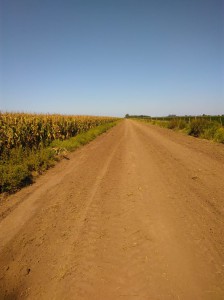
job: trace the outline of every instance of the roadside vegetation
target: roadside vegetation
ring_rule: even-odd
[[[66,158],[69,151],[73,151],[81,146],[86,144],[96,137],[115,125],[119,119],[107,117],[73,116],[50,115],[8,114],[0,114],[0,192],[14,192],[20,188],[33,182],[34,178],[54,165],[59,159]]]
[[[224,143],[224,116],[204,116],[190,117],[192,116],[184,117],[179,117],[175,116],[171,117],[165,117],[153,118],[146,116],[129,116],[131,118],[146,122],[163,127],[174,130],[179,130],[187,134],[192,136],[206,139],[216,141],[214,142]]]

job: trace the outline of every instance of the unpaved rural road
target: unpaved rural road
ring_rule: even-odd
[[[211,300],[224,299],[224,145],[197,139],[165,129],[125,119],[118,125],[89,144],[70,155],[70,160],[64,160],[37,180],[34,184],[3,201],[0,208],[0,299],[69,299],[112,300],[120,299],[137,300],[174,299]]]

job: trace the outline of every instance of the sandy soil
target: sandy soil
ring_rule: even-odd
[[[65,160],[39,178],[35,184],[26,188],[4,200],[0,207],[0,299],[81,299],[106,300],[122,299],[138,300],[172,299],[215,300],[224,298],[224,146],[207,141],[197,139],[165,129],[129,120],[125,120],[118,125],[89,144],[70,155],[69,160]]]

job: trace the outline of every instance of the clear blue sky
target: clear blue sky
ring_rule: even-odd
[[[146,114],[150,115],[185,114],[224,114],[224,0],[111,0],[0,0],[0,18],[1,22],[0,49],[0,110],[17,111],[103,115]]]

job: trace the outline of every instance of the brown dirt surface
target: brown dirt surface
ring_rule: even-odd
[[[224,145],[194,138],[169,130],[130,120],[125,120],[89,144],[69,155],[69,160],[62,161],[38,179],[36,183],[3,200],[0,209],[0,299],[74,299],[109,300],[120,299],[137,300],[174,299],[213,300],[224,299]]]

